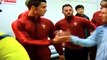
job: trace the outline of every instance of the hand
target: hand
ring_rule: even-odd
[[[57,35],[60,36],[70,36],[70,31],[69,30],[65,31],[59,30],[58,32],[57,30]]]
[[[63,36],[59,37],[57,34],[53,40],[54,43],[56,44],[68,42],[69,38],[69,36]]]
[[[61,31],[57,32],[57,33],[54,39],[53,40],[55,44],[64,43],[69,41],[70,40],[70,36],[69,32]]]
[[[58,60],[65,60],[65,59],[64,55],[60,55]]]

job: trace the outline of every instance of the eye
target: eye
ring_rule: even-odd
[[[45,9],[47,7],[45,6],[41,7]]]
[[[69,11],[72,11],[70,8]]]
[[[65,10],[66,13],[68,10]]]

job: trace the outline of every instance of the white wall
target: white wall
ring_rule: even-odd
[[[67,3],[71,4],[74,8],[77,4],[81,4],[84,5],[85,9],[85,14],[90,17],[90,20],[92,18],[92,14],[97,10],[99,9],[98,5],[99,7],[99,0],[47,0],[47,4],[48,8],[47,6],[47,11],[44,17],[48,18],[48,19],[52,20],[52,22],[56,23],[59,19],[63,18],[63,15],[61,9],[63,4]],[[12,34],[11,25],[12,22],[16,19],[17,19],[17,17],[19,14],[27,9],[25,5],[25,0],[17,0],[17,3],[11,4],[13,3],[3,3],[0,5],[0,9],[2,9],[2,12],[0,12],[0,31],[3,31],[7,33]],[[75,8],[74,10],[74,15],[75,13]]]
[[[24,0],[17,0],[17,3],[4,3],[4,2],[0,5],[0,9],[2,9],[2,12],[0,12],[0,31],[3,31],[12,35],[11,24],[16,18],[17,20],[17,16],[23,11],[27,9],[24,3],[26,1]]]
[[[63,18],[62,10],[61,10],[63,5],[67,3],[71,4],[73,6],[74,10],[74,15],[75,13],[75,6],[79,4],[83,5],[85,8],[85,15],[86,13],[87,17],[88,15],[91,20],[93,14],[97,9],[98,11],[98,0],[48,0],[48,5],[47,10],[48,10],[46,14],[45,13],[45,17],[49,18],[50,19],[55,23],[60,19]]]
[[[99,11],[101,6],[100,5],[101,0],[98,0],[98,7]]]

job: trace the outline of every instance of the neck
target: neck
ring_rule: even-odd
[[[64,18],[69,22],[70,22],[73,17],[74,16],[68,16]]]
[[[83,16],[84,14],[77,13],[76,16]]]
[[[37,15],[36,15],[34,11],[32,10],[30,10],[28,14],[29,17],[33,17],[36,21],[37,20],[41,17]]]

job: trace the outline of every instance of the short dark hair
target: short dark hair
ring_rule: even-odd
[[[107,1],[107,0],[101,0],[101,2],[106,1]]]
[[[28,2],[31,0],[26,0],[25,3],[26,7],[28,4]]]
[[[42,3],[40,2],[45,2],[46,4],[46,0],[27,0],[29,1],[25,2],[27,7],[28,7],[29,10],[33,4],[36,8],[37,7]]]
[[[75,8],[76,11],[78,8],[83,8],[84,10],[84,6],[82,5],[77,5]]]
[[[70,6],[71,8],[73,7],[69,4],[65,4],[62,6],[62,10],[65,8],[63,7]]]
[[[106,7],[107,9],[107,4],[103,6],[101,4],[103,2],[107,2],[107,0],[101,0],[100,5],[103,7]]]

